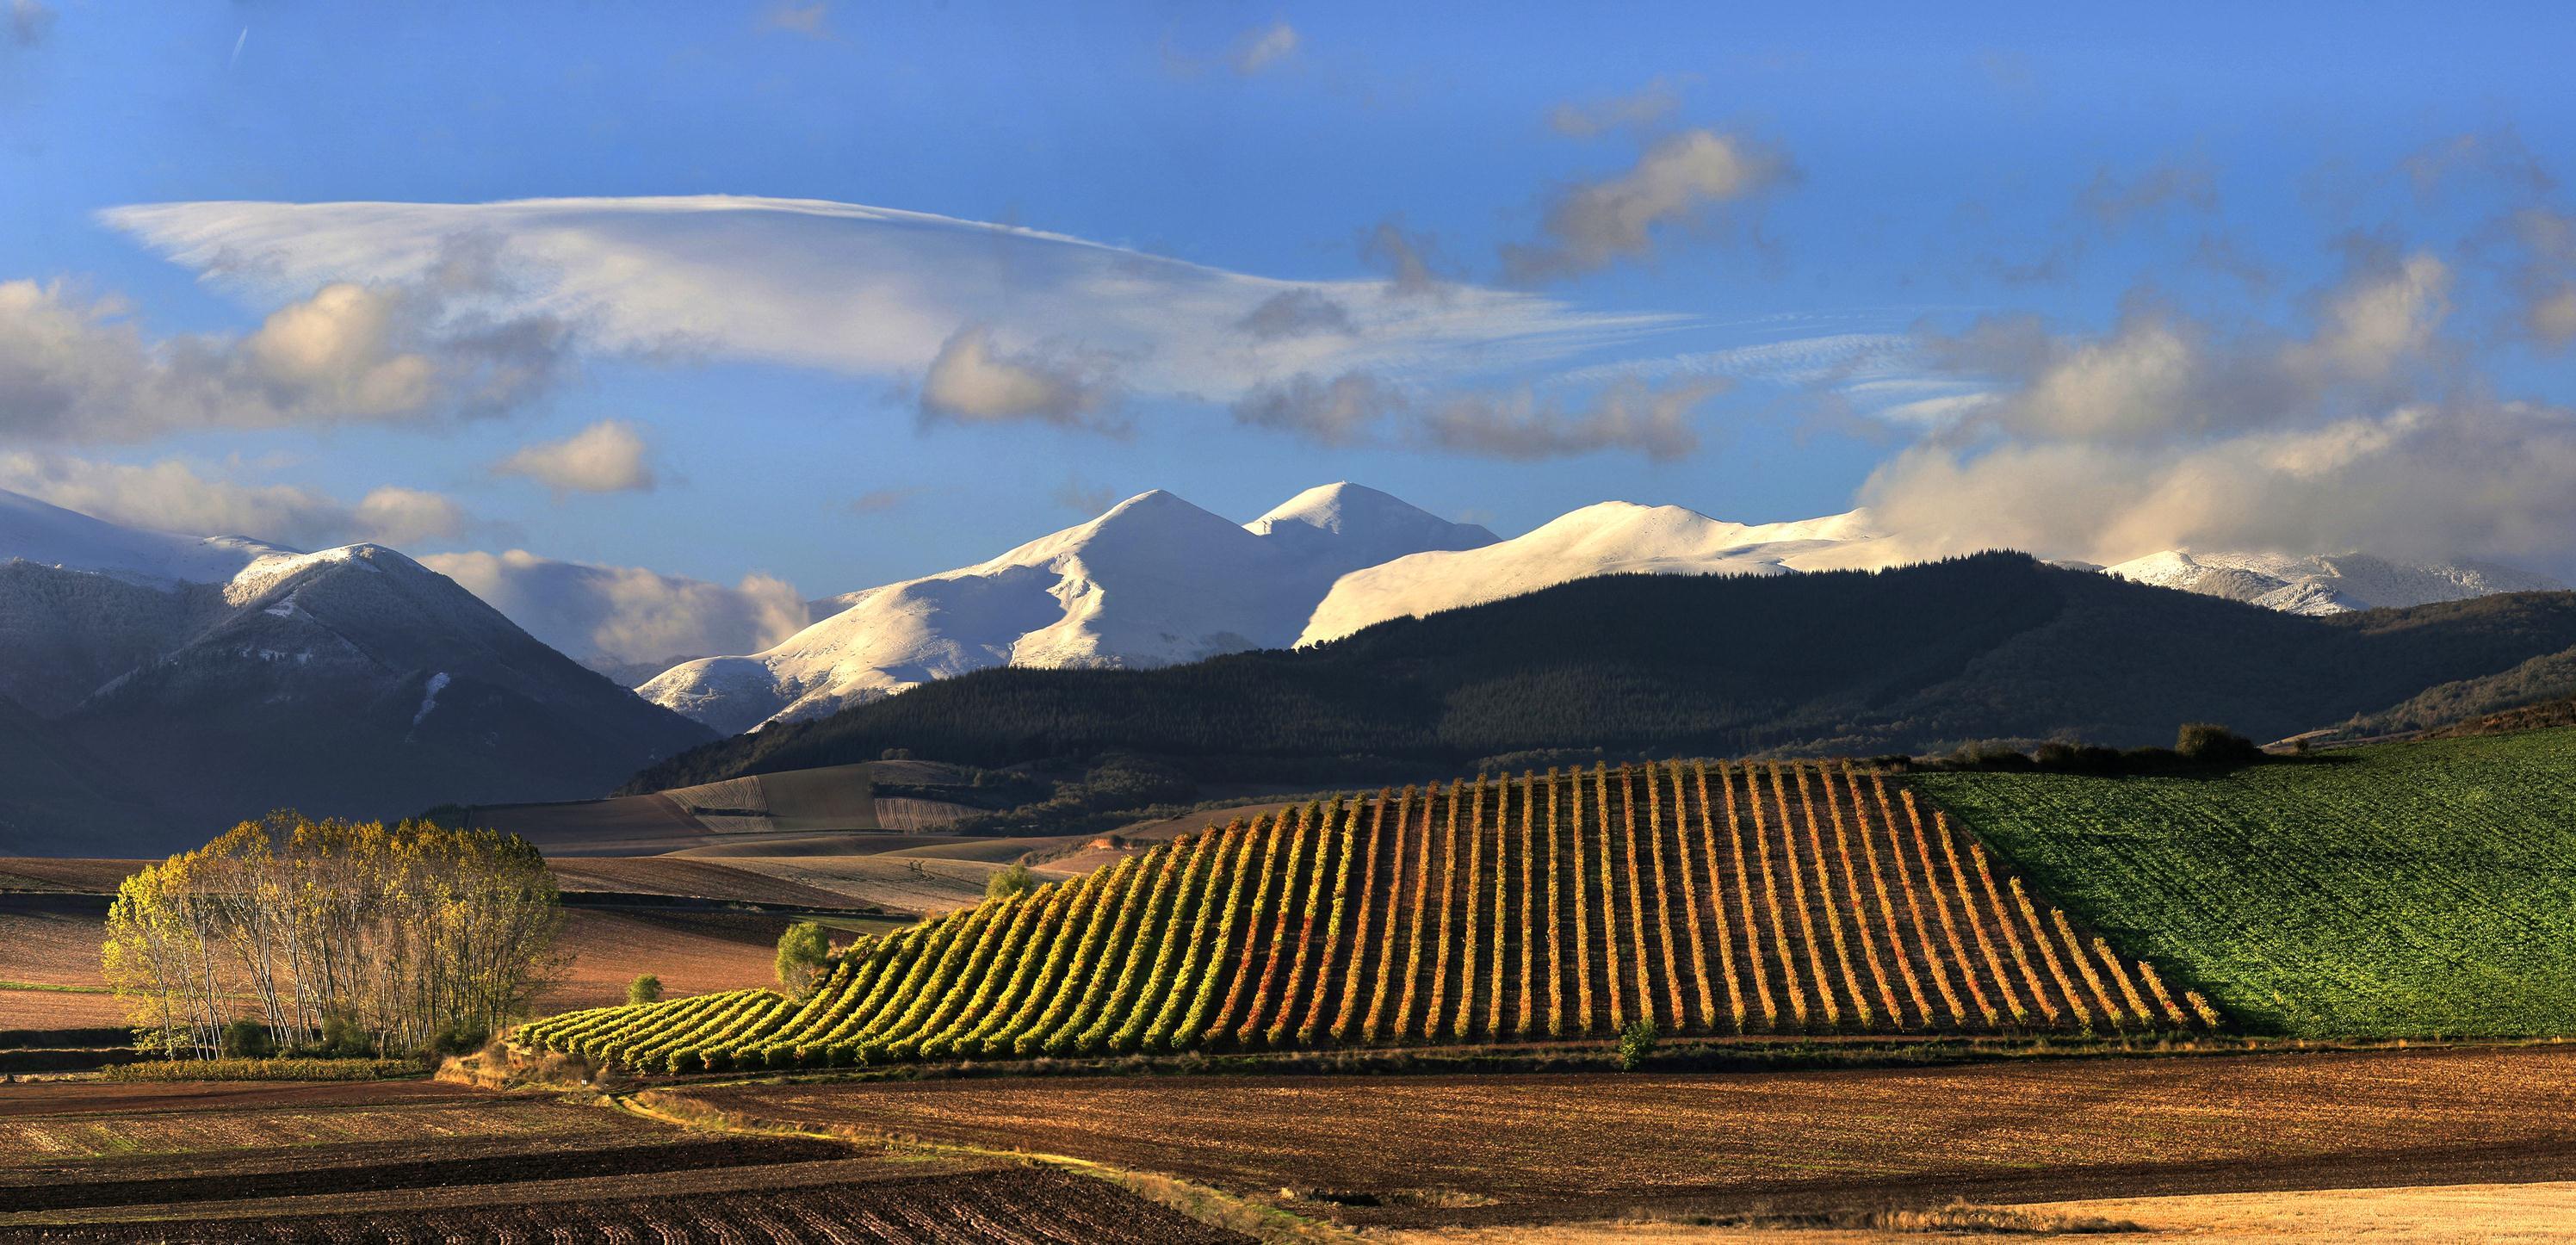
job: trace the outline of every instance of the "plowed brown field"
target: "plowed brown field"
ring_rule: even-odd
[[[508,1095],[424,1082],[359,1084],[56,1084],[0,1087],[0,1238],[84,1241],[189,1239],[318,1241],[560,1239],[699,1241],[1212,1242],[1241,1240],[1100,1181],[998,1158],[902,1159],[819,1139],[713,1135],[542,1095]]]
[[[1357,1223],[1527,1222],[1598,1217],[1624,1209],[1717,1212],[1970,1201],[2015,1202],[2172,1193],[2576,1178],[2576,1051],[2547,1048],[2043,1061],[1953,1068],[1761,1074],[983,1080],[860,1085],[754,1085],[673,1092],[746,1119],[1066,1155],[1182,1176],[1237,1191],[1318,1190],[1351,1205],[1312,1204]]]

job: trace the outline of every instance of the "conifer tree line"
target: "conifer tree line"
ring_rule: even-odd
[[[144,1044],[176,1057],[212,1058],[223,1052],[226,1028],[243,1019],[256,1021],[277,1049],[363,1046],[398,1055],[500,1028],[526,1011],[559,962],[553,949],[564,920],[555,883],[537,849],[518,837],[420,822],[356,823],[280,813],[235,827],[203,848],[175,855],[124,879],[109,910],[104,969]]]
[[[1898,780],[1845,763],[1717,761],[1495,775],[1291,807],[1168,842],[1088,877],[1054,883],[852,946],[802,1007],[781,1012],[766,993],[569,1013],[521,1029],[519,1041],[672,1072],[954,1058],[1581,1040],[1649,1022],[1662,1034],[2146,1032],[2214,1025],[2197,994],[2176,1001],[2153,968],[2084,933]]]

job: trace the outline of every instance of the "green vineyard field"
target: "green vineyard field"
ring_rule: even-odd
[[[2096,928],[2187,977],[2245,1029],[2320,1038],[2561,1036],[2576,1032],[2576,729],[2365,747],[2294,764],[2262,765],[2219,776],[2108,779],[2046,774],[1968,773],[1922,775],[1913,780]]]
[[[516,1040],[655,1072],[836,1065],[917,1059],[1540,1042],[1604,1035],[1647,1019],[1667,1035],[2129,1032],[2211,1026],[2216,1014],[2068,919],[1898,782],[1839,763],[1667,764],[1492,778],[1320,803],[1188,836],[1084,876],[857,942],[802,1002],[757,989],[558,1015],[522,1027]]]

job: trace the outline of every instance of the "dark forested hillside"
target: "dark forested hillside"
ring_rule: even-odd
[[[1000,669],[955,678],[812,722],[779,726],[689,752],[639,774],[631,789],[657,789],[759,772],[877,759],[888,748],[986,766],[1117,749],[1181,759],[1375,757],[1452,765],[1519,750],[1598,747],[1619,755],[1931,751],[1971,740],[2073,738],[2119,746],[2169,742],[2181,721],[2221,720],[2259,738],[2275,738],[2388,707],[2437,685],[2507,671],[2535,657],[2576,648],[2576,593],[2537,593],[2317,620],[2047,565],[2001,552],[1892,570],[1755,578],[1619,577],[1578,581],[1524,597],[1375,627],[1314,650],[1248,653],[1154,671]]]

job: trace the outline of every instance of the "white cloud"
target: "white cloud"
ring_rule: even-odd
[[[297,298],[324,282],[401,283],[433,272],[459,236],[486,240],[486,265],[510,274],[509,288],[477,290],[470,305],[486,317],[580,324],[584,344],[621,352],[691,351],[703,356],[808,365],[914,384],[966,326],[980,326],[1010,352],[1050,342],[1067,357],[1116,359],[1119,387],[1132,394],[1230,401],[1256,386],[1307,372],[1379,371],[1427,380],[1503,373],[1687,323],[1681,316],[1584,312],[1539,295],[1451,284],[1440,299],[1413,298],[1400,280],[1281,282],[1033,230],[830,202],[707,197],[538,200],[478,205],[198,203],[110,209],[102,219],[253,297]],[[1302,291],[1342,307],[1353,331],[1257,339],[1239,327],[1266,303]]]
[[[748,574],[734,587],[633,568],[554,560],[516,549],[501,553],[475,552],[433,555],[420,561],[453,579],[547,645],[582,660],[647,663],[759,651],[774,645],[808,624],[807,606],[791,584],[766,574]]]
[[[1248,75],[1256,74],[1297,53],[1303,44],[1299,31],[1282,19],[1249,32],[1242,38],[1230,59],[1231,65],[1238,74]]]
[[[885,513],[899,508],[916,498],[930,491],[926,486],[901,486],[882,488],[866,491],[851,499],[846,506],[848,512],[858,515]]]
[[[457,538],[473,526],[461,505],[440,494],[393,486],[378,487],[353,504],[305,487],[282,484],[247,484],[201,474],[200,467],[175,458],[142,465],[104,462],[62,455],[19,452],[0,454],[0,487],[121,525],[198,535],[240,535],[297,548],[315,549],[368,540],[397,547]]]
[[[1708,400],[1732,386],[1728,379],[1703,377],[1656,385],[1634,377],[1615,380],[1578,400],[1530,386],[1454,391],[1420,397],[1366,373],[1348,373],[1328,379],[1306,374],[1256,390],[1235,404],[1234,415],[1240,424],[1285,432],[1327,446],[1389,444],[1481,457],[1531,461],[1608,451],[1633,453],[1656,461],[1678,459],[1696,451],[1700,442],[1694,415]]]
[[[1794,176],[1786,158],[1740,137],[1696,128],[1657,142],[1629,170],[1600,181],[1569,186],[1555,196],[1542,219],[1543,242],[1502,246],[1505,269],[1518,281],[1573,276],[1601,269],[1621,260],[1641,260],[1654,253],[1658,235],[1667,228],[1701,225],[1712,208],[1774,188]]]
[[[1632,94],[1581,104],[1569,102],[1557,104],[1548,115],[1549,128],[1566,137],[1588,139],[1617,129],[1649,127],[1670,117],[1680,106],[1680,89],[1693,79],[1658,76]]]
[[[2524,315],[2526,327],[2533,338],[2550,350],[2563,350],[2576,341],[2576,283],[2537,291],[2527,302]]]
[[[2518,403],[2466,402],[2455,405],[2417,406],[2295,430],[2251,430],[2157,447],[2078,441],[2008,441],[1978,451],[1927,442],[1880,466],[1861,491],[1859,501],[1917,557],[2004,546],[2107,563],[2173,548],[2276,550],[2303,553],[2363,550],[2389,557],[2492,558],[2564,574],[2575,565],[2565,535],[2576,528],[2576,411]]]
[[[55,11],[39,0],[11,0],[9,8],[9,29],[13,41],[22,47],[32,47],[42,43],[49,34],[56,17]]]
[[[2204,163],[2159,162],[2124,178],[2107,168],[2098,170],[2095,177],[2077,197],[2077,208],[2105,227],[2115,229],[2132,222],[2182,210],[2204,213],[2217,211],[2218,201],[2214,176]]]
[[[518,403],[552,382],[569,332],[541,313],[499,321],[457,314],[427,279],[399,285],[330,281],[278,308],[245,336],[183,335],[148,340],[119,299],[85,296],[63,285],[22,279],[0,282],[0,432],[27,441],[134,442],[185,429],[418,421],[444,415],[487,413]]]
[[[1119,500],[1119,494],[1111,487],[1086,485],[1078,477],[1069,476],[1051,493],[1051,499],[1068,510],[1087,516],[1094,516],[1104,513]]]
[[[2499,559],[2562,573],[2576,566],[2565,535],[2576,528],[2576,410],[2484,396],[2488,386],[2465,368],[2459,343],[2444,337],[2453,272],[2439,256],[2361,254],[2349,273],[2315,298],[2305,333],[2195,319],[2170,308],[2135,302],[2107,334],[2061,338],[2030,318],[1988,319],[1955,336],[1926,335],[1925,356],[1986,387],[1926,440],[1878,467],[1858,497],[1909,555],[1928,556],[2001,546],[2109,563],[2171,548],[2248,549],[2307,554],[2361,550],[2392,557]]]
[[[783,31],[814,39],[828,39],[830,35],[828,5],[821,0],[805,4],[794,3],[790,0],[781,0],[765,10],[759,24],[761,29]]]
[[[1009,352],[997,347],[991,327],[972,323],[955,333],[932,361],[921,384],[920,405],[924,417],[975,423],[1038,420],[1067,426],[1108,427],[1096,419],[1114,404],[1116,391],[1110,368],[1102,360],[1036,351]]]
[[[592,424],[565,440],[526,445],[492,467],[497,474],[524,476],[558,491],[598,493],[652,490],[657,480],[648,459],[648,446],[634,424],[618,420],[604,420]]]

